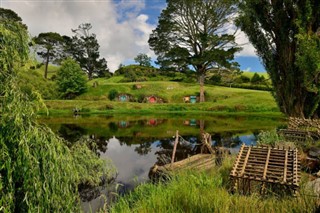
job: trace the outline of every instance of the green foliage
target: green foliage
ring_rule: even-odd
[[[210,82],[214,84],[221,83],[222,78],[221,75],[213,75],[209,80]]]
[[[108,173],[105,163],[86,147],[88,146],[80,144],[73,149],[69,149],[65,144],[66,142],[54,134],[48,127],[36,124],[36,116],[39,109],[45,107],[39,95],[31,89],[27,93],[21,92],[17,78],[17,73],[28,59],[28,53],[29,49],[28,45],[29,39],[25,26],[17,21],[4,20],[1,15],[0,28],[1,37],[0,42],[0,61],[1,67],[0,80],[2,100],[0,127],[0,212],[80,212],[80,207],[78,189],[78,184],[88,182],[96,185],[100,179],[99,175]],[[84,163],[88,158],[88,162]]]
[[[200,102],[204,102],[203,90],[202,90],[206,73],[210,69],[220,67],[231,69],[238,67],[236,63],[231,62],[234,58],[234,54],[241,49],[235,44],[235,36],[232,34],[220,33],[221,30],[229,28],[230,18],[236,11],[236,1],[230,0],[188,1],[190,0],[171,0],[167,2],[167,7],[162,12],[159,18],[159,23],[156,29],[153,30],[148,41],[151,48],[158,57],[158,62],[162,67],[177,68],[178,71],[191,65],[197,73],[199,77],[200,87]]]
[[[151,67],[142,66],[138,65],[130,65],[126,66],[123,66],[114,72],[116,76],[121,75],[125,76],[124,77],[121,81],[122,82],[129,82],[146,81],[148,78],[157,77],[160,73],[158,69]]]
[[[59,61],[60,58],[62,54],[61,52],[62,50],[63,40],[64,42],[63,38],[60,34],[53,32],[49,32],[45,33],[41,33],[37,36],[33,38],[33,40],[37,46],[38,50],[37,54],[42,58],[45,60],[45,67],[44,78],[47,78],[48,69],[48,65],[50,61],[55,62]]]
[[[20,70],[18,74],[18,79],[19,85],[21,89],[24,93],[29,93],[29,95],[31,91],[36,91],[40,94],[42,98],[47,99],[56,99],[60,96],[59,95],[57,91],[57,86],[55,82],[49,80],[44,78],[42,74],[36,70],[30,70],[25,68]]]
[[[151,66],[151,57],[148,56],[148,55],[141,53],[137,55],[134,59],[134,61],[140,65],[140,66],[144,66],[149,67]]]
[[[241,82],[244,83],[249,83],[250,82],[250,78],[246,76],[242,75],[240,77]]]
[[[111,99],[111,101],[115,99],[118,95],[119,94],[117,90],[115,89],[111,89],[109,92],[108,97],[110,101]]]
[[[255,73],[254,74],[251,79],[251,83],[254,84],[258,84],[263,82],[264,78],[264,76],[260,76],[259,74]]]
[[[40,212],[79,211],[80,209],[77,187],[82,182],[97,185],[102,174],[107,174],[106,164],[93,153],[88,148],[85,144],[79,144],[70,149],[66,146],[64,141],[53,133],[49,128],[39,125],[35,122],[36,118],[36,112],[41,106],[39,100],[39,96],[35,93],[27,95],[21,92],[14,82],[9,82],[5,91],[5,105],[0,123],[0,186],[5,186],[0,192],[0,206],[3,212]]]
[[[91,79],[95,77],[107,77],[111,75],[107,66],[107,61],[103,58],[99,59],[100,55],[99,50],[99,45],[95,34],[91,33],[92,25],[89,23],[86,23],[79,25],[77,29],[71,31],[76,34],[72,38],[64,37],[66,45],[66,52],[72,56],[80,65],[81,68],[88,74],[88,78]]]
[[[278,143],[284,141],[284,138],[278,134],[276,129],[269,131],[261,131],[258,136],[258,141],[257,141],[259,145],[265,145],[274,146]]]
[[[303,117],[318,116],[320,98],[318,89],[319,85],[318,81],[319,69],[317,65],[319,61],[318,53],[320,48],[318,34],[318,28],[320,24],[320,6],[319,1],[309,0],[304,1],[288,0],[282,0],[274,2],[267,0],[248,0],[244,1],[240,1],[239,10],[240,8],[237,24],[245,32],[261,58],[271,79],[274,90],[274,94],[281,111],[290,116]]]
[[[29,52],[29,45],[28,47],[29,38],[28,33],[26,29],[26,26],[19,21],[15,21],[15,19],[8,19],[1,16],[6,13],[1,13],[0,28],[0,71],[0,95],[4,89],[3,87],[6,80],[12,74],[16,74],[17,68],[24,64],[27,61]],[[15,14],[12,10],[11,12]]]
[[[71,99],[83,93],[87,90],[86,81],[86,79],[79,65],[72,59],[69,58],[64,61],[63,61],[60,69],[58,70],[57,75],[56,82],[58,86],[58,90],[62,98]]]

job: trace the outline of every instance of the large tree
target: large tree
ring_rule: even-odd
[[[96,35],[90,32],[93,26],[89,23],[86,23],[79,25],[77,29],[71,31],[76,34],[72,38],[64,37],[64,38],[67,43],[66,48],[70,55],[79,63],[81,67],[87,74],[89,79],[91,79],[94,77],[101,77],[105,76],[109,74],[109,70],[107,66],[107,62],[104,58],[100,58],[99,47],[100,47],[97,40]]]
[[[274,89],[274,94],[281,111],[289,116],[308,117],[315,117],[319,115],[320,87],[319,83],[320,69],[320,60],[319,56],[320,50],[319,30],[320,24],[320,2],[317,0],[279,0],[272,1],[268,0],[242,0],[239,6],[240,12],[237,24],[245,32],[256,49],[258,54],[261,58],[266,69],[271,78]]]
[[[53,32],[48,32],[46,33],[41,33],[33,39],[35,43],[38,47],[39,48],[37,52],[38,55],[45,60],[45,67],[44,78],[47,78],[48,69],[48,65],[50,61],[54,62],[58,61],[61,55],[63,44],[64,39],[63,38],[60,34]]]
[[[159,22],[157,27],[150,36],[149,40],[149,44],[152,50],[156,53],[158,62],[160,65],[168,67],[172,66],[181,67],[192,66],[197,73],[199,78],[200,88],[200,102],[204,102],[204,83],[206,72],[211,69],[217,67],[232,68],[236,64],[231,62],[234,58],[234,53],[239,50],[235,42],[235,35],[226,33],[231,25],[231,21],[237,9],[234,0],[167,0],[167,8],[163,10],[159,18]]]

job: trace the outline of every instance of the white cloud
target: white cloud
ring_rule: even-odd
[[[249,72],[251,71],[251,67],[248,67],[242,71]]]
[[[64,35],[72,35],[71,29],[76,29],[80,24],[89,22],[93,25],[91,32],[96,34],[100,47],[100,53],[101,57],[105,57],[108,62],[108,65],[111,71],[115,71],[118,67],[120,63],[134,58],[139,53],[145,53],[151,56],[155,56],[149,48],[147,41],[150,33],[155,26],[150,25],[147,21],[149,17],[145,14],[141,14],[141,10],[146,6],[144,0],[127,1],[123,0],[117,4],[111,0],[71,1],[64,1],[60,0],[54,1],[42,1],[26,0],[12,1],[2,0],[2,7],[11,9],[21,16],[25,24],[27,25],[32,36],[37,35],[42,32],[57,32]]]
[[[256,51],[255,49],[249,41],[247,37],[243,31],[239,31],[236,36],[236,40],[237,44],[238,44],[243,48],[240,52],[235,55],[237,56],[257,56],[255,52]]]

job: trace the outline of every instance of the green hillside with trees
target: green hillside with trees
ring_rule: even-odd
[[[151,57],[141,52],[134,59],[135,65],[119,65],[119,69],[111,74],[107,61],[101,54],[98,40],[91,23],[82,23],[70,30],[71,36],[61,35],[56,32],[40,32],[37,36],[31,37],[28,27],[17,13],[9,9],[0,8],[0,205],[0,212],[82,212],[79,186],[98,187],[117,175],[111,162],[105,158],[100,158],[94,150],[95,144],[88,136],[72,142],[63,139],[46,126],[38,122],[38,114],[55,114],[102,113],[116,115],[175,113],[205,116],[209,113],[220,113],[227,117],[232,113],[280,116],[318,119],[320,114],[320,2],[316,0],[273,0],[167,0],[154,29],[149,36],[148,43],[157,58],[155,62],[160,68],[151,67]],[[287,196],[284,189],[274,184],[274,177],[281,186],[287,182],[288,151],[284,157],[284,173],[278,169],[280,179],[271,171],[270,187],[265,188],[268,165],[271,149],[269,149],[264,167],[263,184],[252,186],[263,193],[246,194],[230,193],[229,175],[235,158],[228,156],[208,173],[181,173],[172,177],[164,184],[143,184],[119,199],[114,204],[101,211],[110,212],[213,212],[319,212],[319,190],[307,186],[314,179],[319,180],[319,138],[310,143],[311,133],[319,135],[319,131],[313,131],[319,127],[317,119],[315,127],[294,129],[304,134],[303,145],[296,143],[293,169],[296,174],[291,185],[296,196]],[[242,72],[234,59],[236,55],[242,48],[236,41],[237,27],[245,33],[265,67],[267,74],[250,73]],[[257,143],[264,146],[282,146],[286,149],[288,140],[280,140],[277,131],[270,131],[262,134]],[[307,161],[312,154],[311,163],[315,163],[316,173],[311,173],[309,162],[301,162],[301,179],[299,157],[300,153]],[[250,154],[248,150],[244,161],[246,165]],[[136,21],[148,18],[146,15]],[[281,191],[277,195],[273,190]]]

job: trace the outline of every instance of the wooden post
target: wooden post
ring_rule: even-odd
[[[176,133],[174,146],[171,160],[171,166],[174,162],[175,156],[177,145],[179,141],[179,134],[177,129],[176,132]]]

